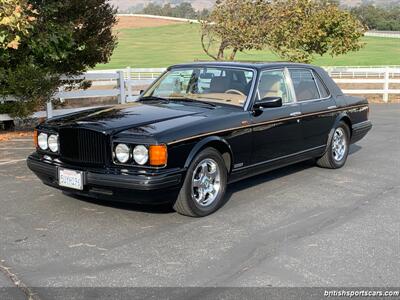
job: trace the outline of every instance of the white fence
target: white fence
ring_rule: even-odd
[[[377,37],[390,38],[396,38],[400,39],[400,32],[392,31],[369,31],[365,33],[365,36]]]
[[[118,17],[138,17],[142,18],[159,19],[174,21],[179,22],[184,22],[199,23],[199,20],[195,19],[190,19],[173,17],[156,15],[138,14],[117,14]]]
[[[128,68],[121,70],[90,71],[81,76],[74,78],[87,80],[92,82],[92,87],[87,90],[81,90],[65,91],[62,87],[55,97],[57,99],[80,99],[93,98],[116,97],[121,104],[128,102],[135,101],[140,91],[150,84],[164,72],[166,68],[137,69]],[[388,102],[390,95],[400,94],[400,66],[393,66],[391,67],[373,67],[369,68],[361,67],[325,67],[327,71],[338,84],[344,84],[361,85],[368,84],[374,88],[352,89],[346,89],[342,90],[347,94],[360,95],[382,95],[384,102]],[[48,103],[47,108],[47,116],[52,118],[53,114],[52,104]],[[4,115],[0,115],[0,121],[11,120],[10,116]],[[397,85],[397,88],[392,88],[391,85]],[[375,88],[380,85],[382,88]],[[4,102],[4,99],[0,101]]]
[[[400,66],[394,67],[378,67],[372,68],[350,67],[329,67],[325,68],[330,75],[339,85],[342,84],[363,85],[367,84],[376,86],[381,84],[382,88],[346,89],[342,89],[345,94],[362,95],[382,95],[384,103],[388,103],[390,95],[400,94],[400,70]],[[399,88],[390,88],[394,84],[399,85]]]
[[[64,99],[89,98],[108,97],[118,97],[119,103],[126,103],[127,101],[131,101],[135,99],[134,88],[140,86],[146,86],[152,83],[165,69],[135,69],[127,68],[123,70],[91,71],[83,75],[71,78],[65,78],[66,80],[71,79],[91,81],[91,88],[87,90],[65,91],[62,86],[59,91],[55,96],[55,98]],[[104,87],[109,87],[109,89],[104,89]],[[94,87],[100,87],[97,89]]]
[[[61,99],[62,101],[66,99],[101,98],[108,97],[118,97],[118,104],[124,104],[127,102],[135,101],[141,90],[148,86],[164,72],[166,68],[140,69],[135,69],[127,68],[123,70],[90,71],[81,76],[75,77],[69,79],[80,79],[92,82],[91,83],[91,89],[83,90],[65,91],[62,86],[59,91],[55,96],[56,99]],[[47,104],[47,115],[49,118],[53,116],[53,110],[51,102]]]

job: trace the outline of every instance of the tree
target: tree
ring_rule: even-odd
[[[273,4],[273,10],[274,20],[271,29],[268,33],[268,47],[281,57],[286,60],[309,63],[313,60],[314,56],[328,54],[334,56],[347,53],[347,52],[359,50],[363,45],[361,38],[364,34],[365,30],[360,21],[355,18],[348,12],[340,9],[337,5],[326,1],[310,0],[276,0]]]
[[[182,2],[177,5],[173,5],[173,3],[168,3],[163,6],[155,4],[151,2],[147,6],[143,8],[142,12],[143,14],[156,15],[167,16],[181,18],[185,18],[192,19],[206,13],[206,10],[200,12],[196,12],[191,3],[187,2]]]
[[[270,15],[271,7],[267,1],[261,0],[218,0],[214,9],[206,20],[201,22],[201,41],[203,49],[207,55],[216,60],[228,59],[233,60],[239,50],[240,51],[255,49],[260,50],[265,46]],[[226,53],[230,50],[230,54]]]
[[[145,7],[144,8],[142,12],[143,14],[156,15],[163,15],[162,8],[162,6],[160,5],[155,4],[151,2]]]
[[[5,49],[9,48],[16,49],[19,47],[20,41],[22,37],[28,37],[29,31],[32,27],[33,22],[36,20],[36,16],[37,12],[32,9],[32,5],[28,5],[26,1],[10,0],[0,0],[0,4],[1,8],[0,13],[0,48]]]
[[[0,96],[14,96],[18,101],[15,105],[14,115],[21,116],[29,115],[33,109],[44,104],[51,99],[60,85],[68,84],[72,87],[78,82],[67,82],[63,80],[63,76],[73,76],[78,75],[99,63],[106,63],[109,59],[116,44],[116,38],[112,31],[113,26],[116,22],[114,8],[105,0],[88,0],[84,1],[76,0],[53,1],[30,0],[31,10],[37,13],[36,19],[29,30],[29,36],[21,37],[18,48],[0,49]],[[18,6],[23,2],[19,1]]]
[[[376,30],[400,31],[400,5],[397,5],[385,7],[380,7],[370,4],[366,4],[353,8],[349,11],[360,20],[368,29]]]
[[[182,3],[175,7],[175,16],[180,18],[184,18],[193,19],[197,17],[197,14],[193,7],[191,3],[185,2]]]
[[[333,56],[359,50],[363,45],[360,40],[364,33],[364,28],[361,23],[348,12],[340,9],[336,2],[327,0],[275,0],[271,1],[265,0],[222,0],[217,3],[215,8],[208,19],[201,23],[202,32],[201,39],[203,50],[211,57],[216,60],[229,59],[233,60],[237,52],[247,50],[269,48],[283,59],[298,62],[311,62],[314,56],[328,53]],[[226,50],[231,50],[231,54],[226,57]],[[215,48],[217,53],[212,53]],[[219,47],[215,47],[216,43]]]

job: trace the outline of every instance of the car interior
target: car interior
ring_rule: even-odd
[[[258,94],[259,100],[268,97],[281,97],[283,103],[288,103],[289,99],[288,92],[284,77],[273,73],[266,72],[262,76],[259,85],[258,90]]]

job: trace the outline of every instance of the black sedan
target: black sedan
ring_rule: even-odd
[[[286,63],[194,63],[172,66],[132,104],[98,108],[51,119],[37,127],[35,133],[37,151],[28,157],[28,166],[45,184],[73,194],[98,198],[129,201],[139,203],[172,203],[175,210],[182,214],[190,216],[205,216],[214,212],[223,205],[227,184],[280,167],[314,158],[319,166],[334,169],[342,167],[346,162],[350,145],[362,139],[372,127],[369,117],[369,105],[365,98],[346,96],[323,69],[310,65]]]

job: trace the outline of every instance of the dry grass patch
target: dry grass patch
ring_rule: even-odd
[[[33,131],[13,131],[9,132],[0,132],[0,142],[4,142],[7,141],[14,139],[23,138],[32,138],[33,140]]]
[[[154,18],[143,17],[129,16],[120,16],[122,17],[118,17],[118,22],[116,26],[115,25],[115,29],[119,30],[122,29],[134,29],[138,28],[155,27],[164,26],[181,23],[185,23],[180,21],[162,19]]]

